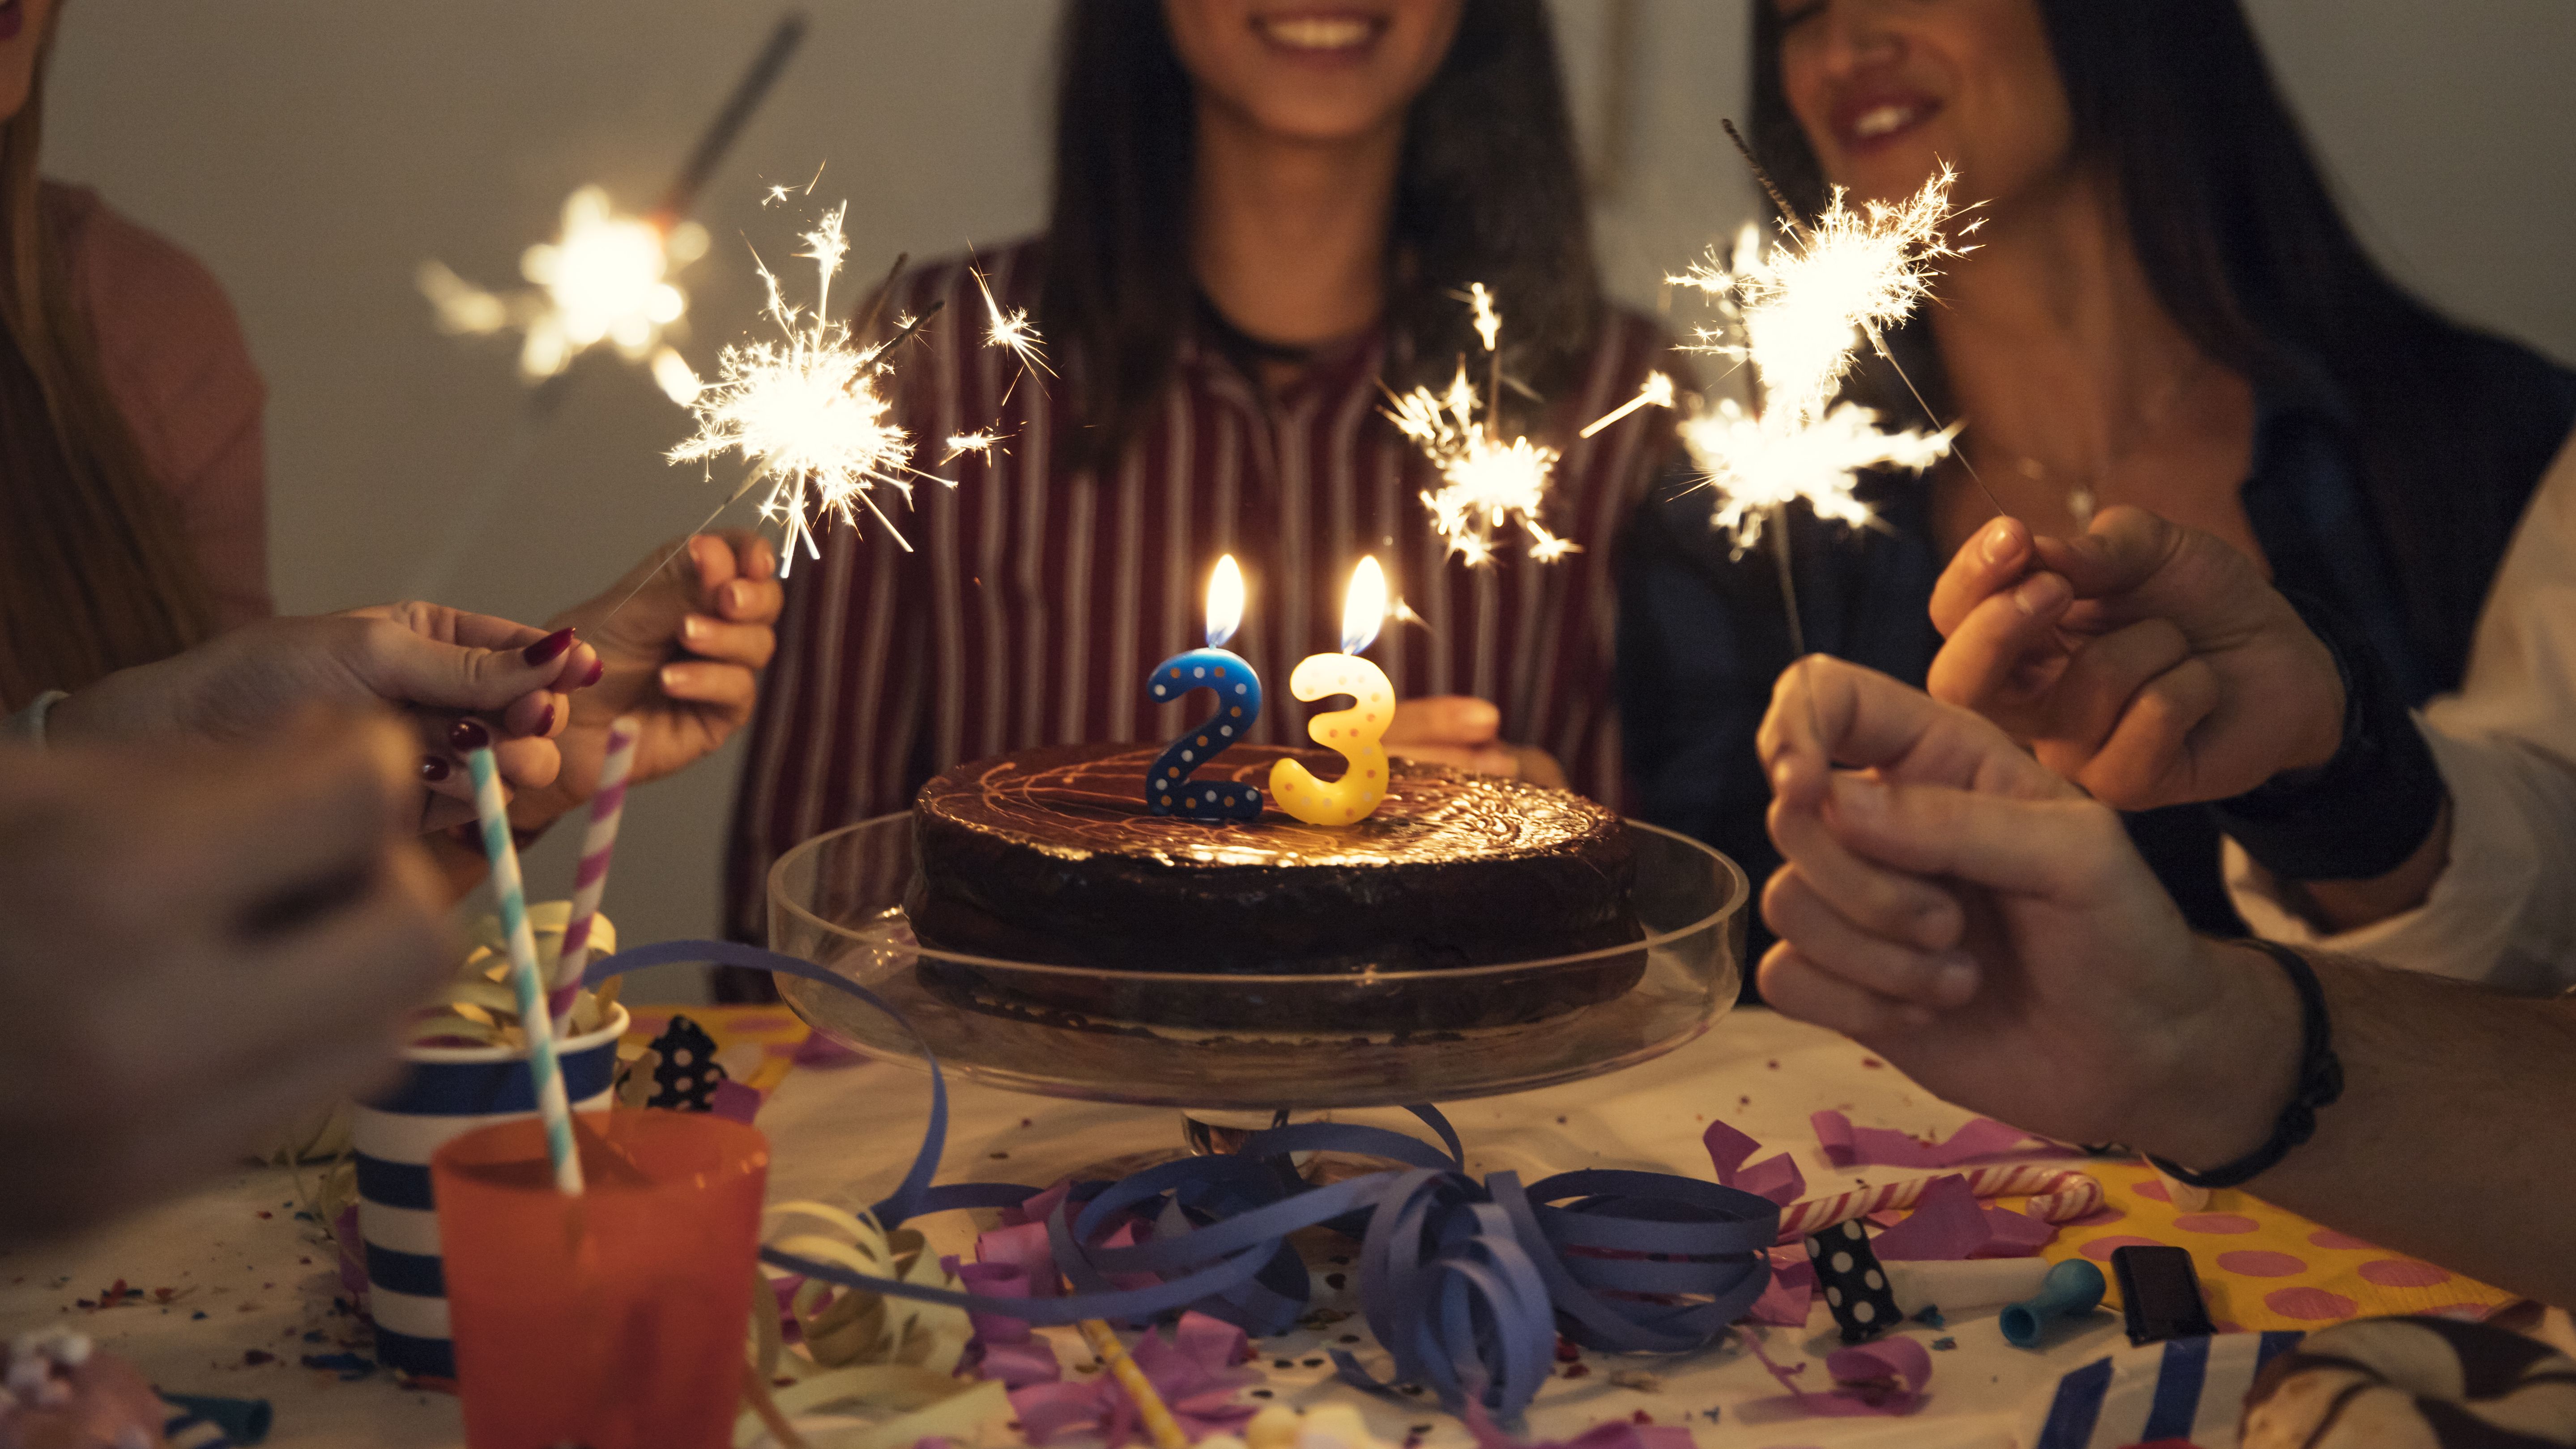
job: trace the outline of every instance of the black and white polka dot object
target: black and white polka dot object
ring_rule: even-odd
[[[2538,1449],[2576,1445],[2576,1362],[2537,1341],[2495,1326],[2431,1318],[2384,1318],[2356,1321],[2317,1332],[2267,1364],[2246,1397],[2239,1449],[2487,1449]]]
[[[717,1044],[700,1025],[684,1015],[675,1015],[666,1030],[649,1045],[658,1058],[654,1071],[654,1089],[645,1106],[690,1112],[712,1111],[715,1089],[729,1075],[715,1059]]]
[[[1885,1273],[1874,1254],[1862,1223],[1850,1220],[1807,1237],[1806,1245],[1817,1283],[1845,1343],[1860,1343],[1896,1327],[1903,1317]]]

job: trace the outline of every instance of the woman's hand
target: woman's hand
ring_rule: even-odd
[[[2252,1149],[2284,1095],[2298,1046],[2297,1005],[2278,969],[2193,938],[2175,906],[2129,843],[2116,815],[2025,755],[1998,728],[1859,666],[1811,656],[1782,677],[1757,741],[1776,789],[1768,822],[1787,862],[1766,887],[1763,911],[1780,939],[1760,965],[1763,997],[1783,1012],[1845,1033],[1873,1049],[1943,1098],[2067,1141],[2130,1141],[2186,1160],[2219,1163]],[[2280,1097],[2263,1073],[2278,1068]],[[2267,1035],[2287,1014],[2286,1036]]]
[[[2345,692],[2334,657],[2249,558],[2222,540],[2127,506],[2104,510],[2080,539],[2034,539],[2017,520],[1998,519],[1964,545],[1935,587],[1931,617],[1948,641],[1933,663],[1927,685],[1934,698],[1980,712],[2031,747],[2041,762],[2123,811],[2221,799],[2249,791],[2284,771],[2325,765],[2343,739]]]
[[[265,726],[248,746],[165,737],[143,744],[0,750],[0,1013],[18,1026],[0,1065],[0,1157],[9,1163],[10,1190],[0,1193],[0,1240],[80,1227],[222,1170],[262,1131],[391,1067],[400,1015],[431,992],[449,968],[438,890],[411,835],[418,811],[417,748],[394,723],[337,712],[305,712]]]
[[[1428,696],[1402,700],[1397,705],[1382,743],[1391,756],[1447,765],[1473,773],[1521,779],[1552,788],[1567,788],[1567,780],[1558,762],[1544,750],[1498,741],[1499,711],[1491,702],[1470,696]]]
[[[573,701],[569,726],[558,740],[564,767],[547,789],[522,793],[511,814],[523,829],[545,824],[590,799],[604,761],[608,726],[620,715],[635,714],[642,726],[630,781],[639,784],[671,773],[713,752],[749,719],[757,696],[757,673],[771,658],[784,594],[775,574],[775,552],[766,539],[745,530],[692,536],[678,553],[666,545],[602,594],[557,616],[549,627],[574,627],[597,652],[605,672]]]
[[[560,764],[554,739],[570,718],[569,698],[598,668],[597,656],[564,632],[549,634],[521,624],[426,603],[398,603],[328,615],[257,620],[166,660],[117,672],[66,697],[49,714],[48,736],[60,743],[131,741],[173,734],[235,744],[264,737],[297,711],[320,704],[349,709],[388,703],[402,710],[417,744],[415,777],[431,794],[416,813],[419,829],[434,829],[473,818],[472,792],[461,754],[476,743],[491,742],[505,785],[524,790],[553,782]]]

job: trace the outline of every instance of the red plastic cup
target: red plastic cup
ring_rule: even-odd
[[[607,1449],[723,1449],[736,1417],[768,1159],[767,1139],[754,1128],[712,1116],[658,1111],[581,1113],[579,1139],[589,1192],[575,1200],[555,1191],[541,1122],[516,1120],[464,1134],[436,1150],[431,1166],[467,1439],[470,1449],[550,1449],[567,1443]]]

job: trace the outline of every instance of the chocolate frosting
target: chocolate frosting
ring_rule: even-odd
[[[923,945],[998,959],[1132,971],[1247,974],[1372,974],[1512,963],[1615,946],[1642,937],[1629,897],[1634,862],[1623,825],[1612,811],[1567,792],[1398,761],[1381,809],[1354,827],[1310,827],[1270,807],[1254,822],[1208,824],[1146,813],[1142,795],[1153,746],[1087,745],[1042,748],[960,766],[926,785],[915,806],[917,874],[906,907]],[[1599,972],[1558,973],[1542,992],[1426,992],[1413,1026],[1517,1021],[1626,989],[1643,959],[1619,958]],[[1264,784],[1273,761],[1295,756],[1329,779],[1343,766],[1333,753],[1239,745],[1202,770],[1209,777]],[[1257,1005],[1240,994],[1174,985],[1166,1020],[1217,1027]],[[1083,1011],[1079,989],[1022,975],[1013,992],[1068,996],[1051,1006]],[[1384,1001],[1372,1009],[1373,1025],[1386,1022]]]

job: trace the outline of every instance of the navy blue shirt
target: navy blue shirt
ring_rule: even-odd
[[[1709,528],[1710,498],[1679,471],[1659,483],[1632,523],[1621,561],[1618,660],[1623,741],[1641,818],[1693,835],[1734,857],[1758,884],[1780,863],[1763,824],[1769,793],[1753,744],[1775,680],[1793,658],[1769,539],[1737,558],[1727,535]],[[2259,388],[2251,470],[2239,493],[2277,583],[2333,607],[2368,639],[2409,706],[2457,685],[2474,619],[2447,620],[2429,632],[2406,611],[2387,537],[2363,481],[2348,404],[2321,372],[2300,386]],[[1933,540],[1929,483],[1906,475],[1876,475],[1860,489],[1879,519],[1857,531],[1792,510],[1793,574],[1807,645],[1921,687],[1942,640],[1927,616],[1932,587],[1948,560]],[[2514,446],[2487,450],[2495,477],[2458,479],[2464,510],[2492,519],[2447,567],[2477,571],[2480,592],[2491,581],[2523,505],[2576,415],[2576,376],[2521,348],[2490,343],[2498,386],[2485,394]],[[2131,837],[2198,931],[2243,934],[2219,874],[2219,833],[2207,806],[2192,805],[2128,815]]]

